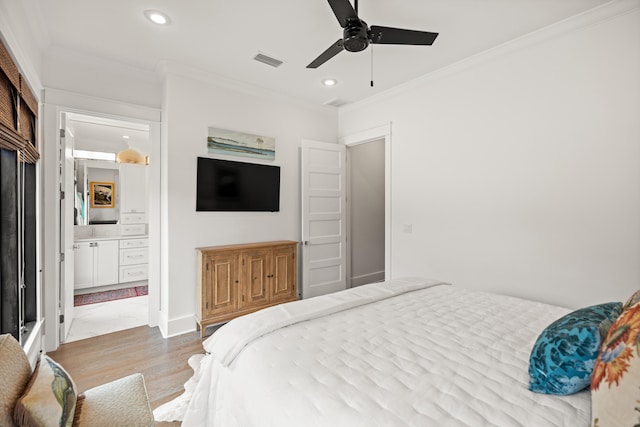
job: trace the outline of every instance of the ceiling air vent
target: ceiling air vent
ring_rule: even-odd
[[[266,64],[275,68],[276,68],[283,64],[283,61],[270,57],[261,53],[258,53],[253,59],[257,61]]]
[[[346,102],[337,98],[332,98],[324,103],[324,105],[338,107],[342,106],[346,104]]]

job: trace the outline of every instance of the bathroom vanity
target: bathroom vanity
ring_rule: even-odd
[[[74,237],[74,289],[83,292],[87,289],[108,286],[112,289],[121,284],[147,280],[148,276],[148,245],[146,212],[147,198],[147,169],[145,165],[82,160],[76,162],[76,193]],[[107,188],[109,195],[100,199],[109,201],[100,205],[94,192],[97,184]]]

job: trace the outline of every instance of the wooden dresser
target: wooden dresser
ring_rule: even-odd
[[[204,338],[206,326],[227,321],[239,316],[281,303],[297,300],[297,270],[296,265],[297,241],[274,241],[246,244],[197,248],[198,270],[196,320],[198,329]]]

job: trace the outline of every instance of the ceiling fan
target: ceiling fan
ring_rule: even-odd
[[[365,21],[361,20],[358,15],[358,0],[355,0],[355,10],[349,0],[328,0],[331,7],[343,30],[343,38],[339,39],[306,67],[315,69],[345,49],[351,52],[358,52],[367,48],[370,43],[375,44],[424,45],[432,45],[439,33],[410,30],[380,26],[373,26],[369,28]]]

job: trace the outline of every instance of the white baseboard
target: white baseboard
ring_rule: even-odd
[[[163,338],[167,338],[168,320],[166,314],[166,312],[160,311],[158,314],[158,325],[157,325],[160,331]]]
[[[385,271],[376,272],[363,275],[357,276],[351,278],[351,287],[355,287],[376,282],[384,281],[385,277]]]
[[[36,323],[27,340],[23,345],[23,348],[29,360],[32,370],[34,369],[37,362],[39,358],[40,354],[43,349],[43,341],[42,337],[43,325],[43,320],[41,319],[36,322]]]
[[[195,319],[193,315],[188,315],[177,318],[171,319],[167,322],[167,326],[166,331],[162,331],[165,338],[171,337],[194,331],[196,330],[196,324]]]

